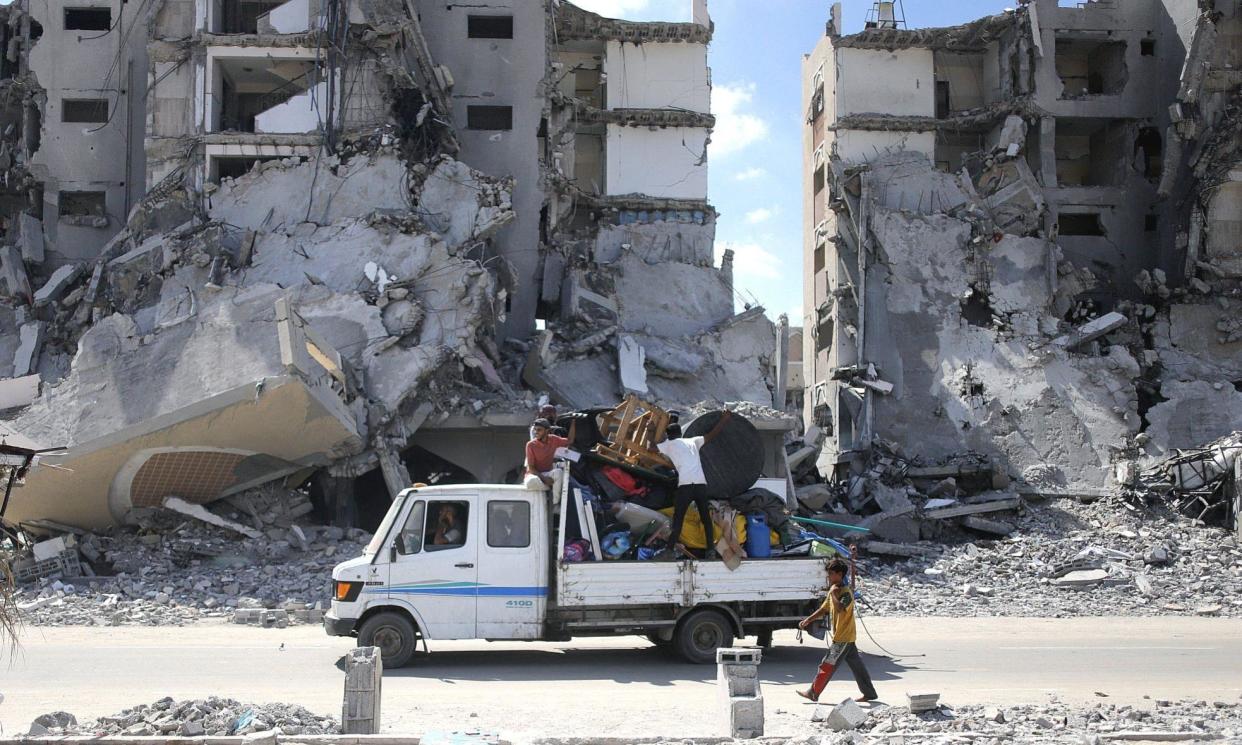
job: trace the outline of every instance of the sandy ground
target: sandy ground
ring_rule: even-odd
[[[906,691],[938,690],[947,704],[1024,704],[1050,701],[1093,703],[1103,700],[1149,706],[1157,698],[1239,702],[1242,690],[1242,627],[1236,620],[1205,618],[875,618],[866,624],[879,642],[903,658],[889,659],[864,635],[860,644],[883,701],[903,705]],[[634,636],[558,643],[440,642],[408,668],[386,671],[383,692],[383,730],[411,734],[479,727],[519,741],[539,736],[702,737],[724,735],[713,666],[690,666]],[[176,628],[26,628],[19,652],[0,666],[0,721],[7,735],[23,733],[34,716],[63,709],[83,720],[163,697],[192,698],[221,695],[253,703],[280,701],[301,704],[314,711],[339,716],[343,685],[341,660],[352,640],[328,637],[316,626],[279,630],[218,624]],[[811,709],[793,691],[806,683],[823,651],[819,642],[798,645],[792,632],[783,632],[765,655],[761,669],[768,735],[806,735]],[[831,683],[824,699],[837,700],[856,692],[847,670]]]

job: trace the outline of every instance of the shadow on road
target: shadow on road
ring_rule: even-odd
[[[652,647],[531,649],[455,650],[418,654],[407,668],[384,670],[385,678],[418,678],[469,682],[514,681],[611,681],[627,684],[670,685],[683,682],[710,682],[716,679],[715,665],[695,665],[684,662],[669,650]],[[810,680],[825,650],[818,644],[802,646],[775,646],[765,651],[760,668],[760,679],[767,684],[803,684]],[[898,680],[903,672],[917,667],[887,658],[864,653],[863,658],[874,681]],[[834,675],[834,680],[853,680],[847,666]],[[336,665],[343,670],[345,662],[343,656]]]

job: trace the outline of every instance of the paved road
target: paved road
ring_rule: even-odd
[[[872,618],[867,623],[878,641],[905,658],[886,660],[865,636],[861,645],[883,700],[903,703],[906,690],[937,690],[948,703],[1040,703],[1054,695],[1065,701],[1098,702],[1097,690],[1117,702],[1142,703],[1143,696],[1237,701],[1242,692],[1242,624],[1226,619],[1172,618],[1040,619],[950,619]],[[719,736],[714,667],[685,665],[633,636],[552,644],[453,642],[433,644],[433,654],[384,676],[384,730],[411,733],[479,726],[521,740],[541,734],[563,736]],[[287,701],[339,716],[343,677],[338,665],[351,641],[326,637],[317,627],[268,630],[237,626],[213,625],[182,628],[27,628],[18,657],[0,664],[0,721],[6,734],[22,731],[36,715],[60,708],[85,719],[164,697],[228,696],[248,702]],[[797,644],[792,633],[782,633],[761,667],[769,735],[805,734],[810,711],[793,692],[812,673],[823,648]],[[825,698],[838,700],[856,691],[846,671],[830,685]]]

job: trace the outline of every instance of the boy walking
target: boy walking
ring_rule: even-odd
[[[829,594],[820,607],[799,624],[799,628],[806,629],[817,620],[828,614],[832,633],[832,642],[808,691],[798,690],[799,696],[816,702],[842,660],[849,666],[862,695],[855,700],[862,702],[877,700],[878,696],[856,646],[856,630],[854,612],[855,598],[846,580],[849,567],[839,557],[828,564],[827,571],[830,584]]]

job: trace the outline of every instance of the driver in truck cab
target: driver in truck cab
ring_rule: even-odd
[[[443,504],[440,508],[438,513],[436,527],[432,540],[432,544],[446,546],[463,544],[465,539],[463,531],[459,525],[457,510],[453,504]]]

